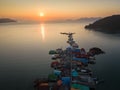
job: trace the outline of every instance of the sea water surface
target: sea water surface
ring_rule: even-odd
[[[50,67],[51,57],[50,59],[49,53],[48,55],[49,50],[60,48],[66,49],[65,48],[69,45],[65,42],[67,41],[67,36],[59,34],[61,33],[59,32],[72,32],[76,33],[74,36],[74,40],[78,43],[80,48],[85,48],[87,52],[91,47],[98,47],[102,49],[107,53],[103,55],[96,56],[96,64],[91,66],[97,75],[101,78],[105,80],[105,82],[97,87],[97,90],[120,90],[120,69],[120,35],[105,34],[103,33],[85,30],[84,26],[89,23],[51,23],[47,24],[43,23],[38,23],[40,24],[8,24],[4,24],[0,25],[0,90],[34,90],[33,85],[33,81],[38,78],[43,77],[47,77],[48,73],[52,73],[52,69]]]

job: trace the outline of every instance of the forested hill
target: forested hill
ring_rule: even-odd
[[[111,15],[113,16],[109,16],[96,21],[93,23],[85,26],[86,29],[90,29],[104,32],[113,33],[120,33],[120,15]]]

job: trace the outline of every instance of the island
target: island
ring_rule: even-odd
[[[93,30],[107,33],[112,33],[110,34],[115,33],[120,33],[120,15],[111,15],[113,16],[109,16],[98,20],[91,24],[85,26],[85,28],[89,30]]]
[[[13,22],[17,22],[17,21],[12,19],[6,18],[0,18],[0,23],[8,23]]]

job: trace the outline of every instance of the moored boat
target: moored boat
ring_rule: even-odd
[[[36,88],[38,84],[38,87],[40,87],[36,89],[41,90],[91,90],[95,89],[97,84],[98,84],[99,80],[96,76],[93,76],[93,72],[92,71],[89,67],[88,65],[91,64],[95,64],[95,55],[103,54],[104,53],[101,49],[97,48],[91,48],[88,52],[83,48],[80,49],[78,45],[74,40],[72,35],[76,33],[60,33],[68,36],[68,41],[66,42],[70,45],[64,50],[61,48],[59,48],[55,50],[50,50],[49,53],[51,55],[51,59],[55,61],[52,61],[51,64],[51,68],[53,68],[53,73],[49,75],[46,81],[38,80],[39,81],[39,85],[37,81]],[[43,86],[49,88],[47,89],[43,89],[42,85]]]

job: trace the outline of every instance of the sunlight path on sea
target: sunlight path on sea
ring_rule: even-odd
[[[45,38],[45,29],[44,24],[40,24],[40,27],[42,39],[44,42]]]

